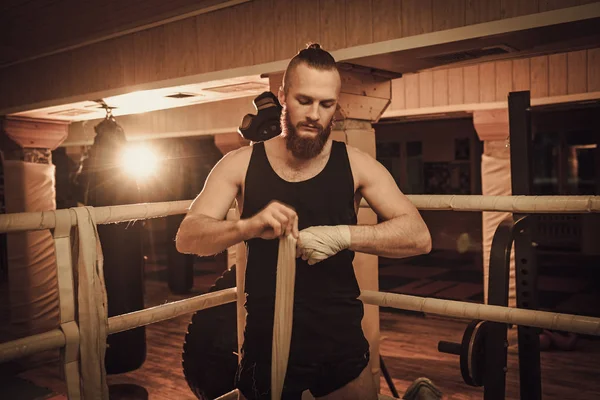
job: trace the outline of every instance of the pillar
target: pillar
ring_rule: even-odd
[[[59,325],[59,304],[56,263],[54,251],[54,243],[50,230],[7,233],[7,280],[0,286],[5,300],[1,305],[3,319],[0,323],[0,335],[3,340],[9,340],[56,329]],[[67,137],[67,124],[27,119],[3,118],[0,122],[0,145],[4,176],[6,213],[45,211],[56,209],[55,170],[50,153]]]
[[[508,109],[477,111],[473,112],[473,123],[479,137],[484,143],[484,150],[481,163],[482,195],[492,196],[501,195],[512,196],[510,160],[510,149],[508,145],[509,130]],[[504,212],[482,212],[482,241],[484,292],[484,303],[488,304],[489,270],[489,263],[492,240],[497,227],[505,219],[512,219],[512,214]],[[514,247],[511,253],[509,284],[509,307],[516,307],[516,293]]]

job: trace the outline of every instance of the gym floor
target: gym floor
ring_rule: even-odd
[[[461,379],[458,357],[437,352],[437,342],[441,340],[459,342],[467,322],[434,316],[381,309],[381,353],[400,396],[416,378],[423,376],[430,378],[444,394],[444,399],[483,399],[483,388],[466,386]],[[195,400],[182,374],[181,355],[184,336],[191,318],[190,314],[146,327],[147,343],[147,357],[142,367],[129,373],[107,376],[112,392],[111,399]],[[467,301],[482,302],[481,272],[477,267],[477,254],[453,254],[435,252],[430,255],[401,261],[384,259],[380,260],[380,290],[402,293]],[[580,337],[575,350],[568,352],[553,350],[541,353],[543,399],[597,399],[600,395],[600,372],[597,367],[597,361],[600,357],[600,340],[593,337]],[[600,304],[598,297],[598,273],[584,268],[577,268],[582,278],[575,279],[572,270],[568,277],[557,268],[549,274],[542,274],[539,284],[541,308],[592,315],[600,312],[594,305]],[[145,303],[148,307],[205,293],[224,270],[223,258],[206,258],[196,260],[193,292],[184,296],[170,294],[166,282],[165,256],[147,259]],[[18,399],[64,399],[65,388],[55,354],[41,354],[15,370],[13,386],[30,387],[27,396],[19,395]],[[518,350],[516,344],[509,346],[506,399],[519,399]],[[381,383],[382,393],[391,394],[383,377]],[[4,396],[9,385],[2,384],[0,398],[10,398]],[[36,368],[30,368],[33,363],[39,364]],[[514,344],[514,331],[511,335]],[[34,389],[47,389],[43,392]]]

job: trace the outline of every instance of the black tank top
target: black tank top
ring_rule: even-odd
[[[290,352],[290,362],[306,360],[313,362],[321,358],[333,357],[357,353],[362,354],[369,348],[361,327],[363,312],[363,303],[357,299],[360,293],[353,267],[354,251],[345,250],[313,266],[300,258],[296,258],[296,273],[292,341]],[[299,215],[299,229],[321,225],[356,225],[357,219],[354,204],[354,183],[345,143],[333,141],[329,160],[321,172],[312,178],[298,182],[290,182],[283,179],[273,170],[266,155],[264,143],[254,143],[246,177],[242,218],[249,218],[259,212],[272,201],[276,200],[293,207]],[[244,355],[256,360],[270,361],[272,336],[277,261],[279,240],[265,240],[257,238],[247,241],[247,265],[245,282],[247,318],[245,336]]]

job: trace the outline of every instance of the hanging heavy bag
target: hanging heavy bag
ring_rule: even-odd
[[[105,224],[97,226],[104,258],[104,270],[108,304],[108,317],[119,315],[143,309],[144,305],[142,227],[140,222],[127,222],[116,224]],[[110,115],[95,127],[96,136],[89,153],[89,157],[84,161],[79,181],[83,188],[83,204],[96,207],[129,204],[141,202],[141,198],[134,178],[128,176],[120,167],[119,159],[126,146],[126,138],[122,129]],[[145,327],[139,327],[131,330],[109,335],[107,339],[107,348],[105,360],[107,374],[116,374],[131,371],[141,367],[146,358],[146,346]]]

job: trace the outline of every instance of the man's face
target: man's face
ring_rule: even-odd
[[[286,146],[296,158],[309,159],[320,154],[330,135],[334,114],[336,110],[341,86],[341,81],[338,72],[334,70],[318,70],[309,67],[301,62],[292,72],[290,86],[285,94],[280,92],[280,101],[284,107],[281,119],[283,134],[286,140]]]

